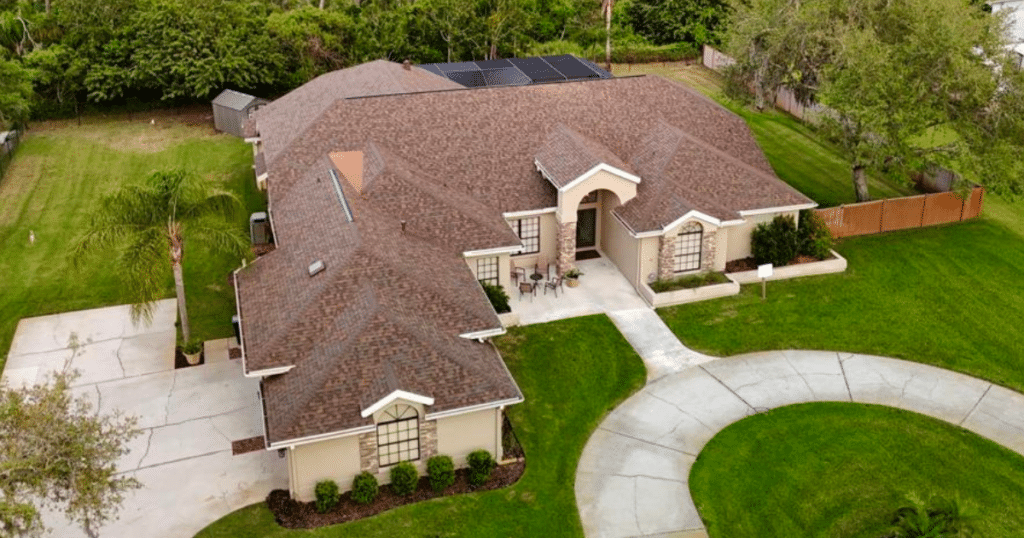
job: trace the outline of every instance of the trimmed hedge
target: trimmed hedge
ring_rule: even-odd
[[[454,484],[455,480],[454,464],[451,457],[444,455],[439,455],[428,459],[427,470],[431,487],[436,492],[440,492]]]
[[[718,272],[706,272],[698,274],[683,276],[667,280],[657,280],[648,285],[655,293],[659,293],[684,289],[690,289],[715,284],[725,283],[729,282],[728,278],[723,274]]]
[[[340,501],[341,496],[337,483],[332,480],[325,480],[317,483],[315,487],[315,500],[316,508],[319,513],[326,513],[337,505]]]
[[[419,477],[417,469],[412,463],[405,461],[394,466],[390,471],[391,485],[392,491],[401,496],[406,496],[411,494],[416,491]]]
[[[834,239],[829,228],[822,217],[812,210],[801,210],[799,220],[799,253],[808,256],[821,260],[831,257],[831,250],[834,245]]]
[[[354,477],[352,486],[351,497],[355,502],[362,504],[370,504],[375,500],[379,492],[379,485],[375,475],[365,471]]]
[[[471,485],[476,486],[483,485],[489,478],[497,464],[492,455],[487,450],[478,450],[469,454],[467,458],[469,466],[469,481]]]

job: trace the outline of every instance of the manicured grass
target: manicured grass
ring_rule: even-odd
[[[773,110],[759,112],[727,98],[722,91],[722,80],[718,74],[702,66],[676,63],[633,65],[613,65],[613,72],[618,76],[644,74],[655,74],[680,81],[700,91],[744,118],[776,173],[780,178],[824,207],[856,202],[849,163],[841,157],[837,149],[822,140],[808,127],[789,115]],[[908,184],[895,184],[869,176],[869,191],[873,198],[888,198],[916,194]]]
[[[239,212],[238,225],[247,229],[248,213],[266,208],[264,197],[255,190],[250,146],[229,135],[217,135],[208,127],[187,126],[163,119],[154,126],[146,122],[109,121],[87,122],[82,125],[29,131],[0,185],[0,367],[5,359],[17,324],[21,318],[130,302],[108,254],[90,258],[79,272],[70,272],[64,262],[70,243],[83,227],[92,208],[100,198],[126,182],[139,180],[157,170],[183,166],[215,181],[220,181],[242,197],[246,208]],[[184,263],[186,292],[194,335],[205,339],[231,336],[230,318],[234,311],[234,292],[226,276],[241,262],[230,257],[213,257],[199,250],[187,251]],[[173,284],[168,266],[167,297],[173,297]],[[36,243],[28,244],[29,231],[34,231]]]
[[[937,494],[960,499],[960,506],[978,516],[975,524],[981,535],[990,538],[1019,537],[1024,524],[1024,457],[963,429],[932,418],[892,408],[845,403],[812,403],[785,407],[739,421],[720,432],[700,454],[690,474],[691,493],[712,538],[762,538],[781,537],[878,538],[896,508],[905,504],[907,493],[925,498]]]
[[[306,536],[327,537],[433,538],[454,536],[480,538],[533,537],[583,537],[573,489],[578,458],[591,433],[606,413],[643,385],[646,377],[644,364],[606,316],[601,315],[512,329],[496,342],[508,366],[524,394],[526,402],[506,409],[527,456],[526,472],[517,484],[502,490],[444,498],[396,509],[365,520],[309,531],[291,531],[278,527],[263,503],[247,507],[226,516],[197,535],[201,538]]]
[[[960,371],[1019,390],[1024,390],[1024,372],[1020,350],[1024,349],[1024,332],[1020,332],[1020,321],[1024,316],[1024,283],[1019,274],[1024,262],[1024,240],[989,218],[960,224],[848,239],[837,249],[850,263],[845,273],[767,283],[767,301],[760,299],[760,285],[745,286],[738,296],[662,309],[658,312],[685,345],[706,353],[725,356],[751,351],[792,348],[846,351],[897,357]]]

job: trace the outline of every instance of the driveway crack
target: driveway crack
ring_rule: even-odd
[[[606,427],[599,427],[599,429],[615,435],[618,435],[623,437],[668,450],[696,458],[697,455],[675,448],[626,434],[605,428]]]
[[[705,423],[698,417],[692,413],[682,408],[676,404],[672,402],[660,397],[655,394],[651,393],[650,396],[654,398],[672,406],[682,413],[686,415],[691,417],[704,427],[711,431],[715,430],[709,426]],[[675,431],[676,427],[672,429]]]
[[[783,357],[797,376],[802,380],[804,384],[808,389],[813,400],[818,400],[816,393],[802,373],[798,370],[783,350],[782,355]]]
[[[836,352],[837,358],[841,371],[848,393],[851,402],[853,402],[852,394],[852,390],[850,388],[849,382],[845,369],[844,362],[842,358],[838,352]]]
[[[145,451],[142,456],[138,461],[136,466],[136,470],[142,468],[142,463],[147,456],[150,450],[152,438],[154,432],[154,428],[150,428],[148,432],[149,434],[147,441],[147,445]]]
[[[638,532],[643,533],[640,523],[638,507],[639,489],[639,477],[634,477],[634,514],[635,522],[637,526]]]
[[[756,413],[758,409],[753,406],[716,376],[709,371],[702,365],[698,365],[697,368],[699,368],[733,394],[743,403],[749,408]]]
[[[122,372],[122,378],[127,376],[124,366],[120,353],[125,341],[122,337],[121,342],[115,354]]]
[[[988,385],[983,393],[976,403],[973,405],[971,409],[958,424],[958,425],[962,426],[966,421],[974,412],[978,407],[983,399],[985,398],[992,387],[992,384],[988,384]]]

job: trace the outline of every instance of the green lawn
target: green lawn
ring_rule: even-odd
[[[905,496],[911,494],[925,498],[937,494],[960,499],[960,505],[977,516],[976,527],[985,538],[1019,537],[1024,526],[1024,457],[961,428],[925,416],[887,407],[842,403],[815,403],[784,407],[737,422],[716,435],[699,456],[690,474],[690,489],[712,538],[832,537],[855,538],[878,538],[894,509],[906,503]]]
[[[643,363],[608,318],[602,315],[516,328],[495,341],[524,395],[525,402],[506,410],[528,458],[525,474],[517,484],[505,489],[434,500],[389,511],[372,518],[313,531],[291,531],[278,527],[263,503],[244,508],[226,516],[200,533],[199,538],[311,536],[324,537],[438,538],[443,537],[503,538],[510,537],[583,537],[573,491],[577,461],[589,436],[606,413],[644,384],[646,373]]]
[[[696,89],[742,117],[747,123],[778,176],[801,192],[819,203],[822,208],[856,202],[849,163],[840,156],[836,148],[820,139],[811,129],[790,115],[774,110],[759,112],[729,99],[723,92],[721,76],[701,65],[686,65],[682,63],[656,63],[627,66],[614,63],[613,71],[617,76],[653,74],[680,81]],[[917,194],[909,184],[897,184],[869,176],[869,192],[873,198],[889,198]]]
[[[247,227],[248,212],[265,209],[265,198],[254,189],[251,147],[235,137],[214,134],[209,127],[194,127],[163,120],[154,126],[146,122],[108,121],[87,122],[83,125],[32,130],[24,140],[0,186],[0,367],[5,359],[17,324],[21,318],[130,302],[107,255],[90,258],[79,272],[69,272],[64,260],[70,242],[86,223],[88,214],[100,197],[126,182],[139,180],[157,169],[185,167],[216,181],[220,181],[243,198],[247,208],[238,214],[239,227]],[[195,336],[206,339],[231,336],[230,316],[234,313],[234,295],[227,274],[241,263],[239,259],[212,257],[201,251],[186,251],[185,280],[190,315]],[[168,266],[167,297],[173,297],[173,285]],[[36,244],[28,244],[29,231],[35,232]]]

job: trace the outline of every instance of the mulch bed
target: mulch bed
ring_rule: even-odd
[[[240,348],[234,347],[230,347],[228,351],[229,353],[229,359],[238,359],[242,357],[242,353]]]
[[[263,437],[259,436],[241,440],[232,441],[232,455],[239,455],[257,451],[265,448]]]
[[[417,491],[405,497],[394,494],[389,485],[381,485],[378,497],[370,505],[360,505],[352,500],[349,492],[342,494],[340,503],[331,511],[321,514],[316,511],[315,502],[304,503],[292,500],[286,490],[272,490],[266,500],[268,509],[274,514],[276,522],[283,527],[293,529],[306,529],[338,524],[372,516],[400,506],[440,497],[477,491],[485,491],[503,488],[516,483],[525,471],[525,461],[518,461],[496,467],[486,485],[478,487],[471,486],[468,481],[468,469],[457,469],[455,484],[438,494],[430,488],[429,477],[420,477]]]
[[[201,365],[205,363],[205,353],[201,352],[198,364],[194,365],[189,364],[185,356],[180,347],[175,347],[175,369],[184,368]]]
[[[752,257],[748,257],[746,258],[734,260],[727,262],[725,272],[728,273],[756,270],[758,266],[754,258]],[[787,265],[793,265],[823,261],[810,256],[799,255]]]

